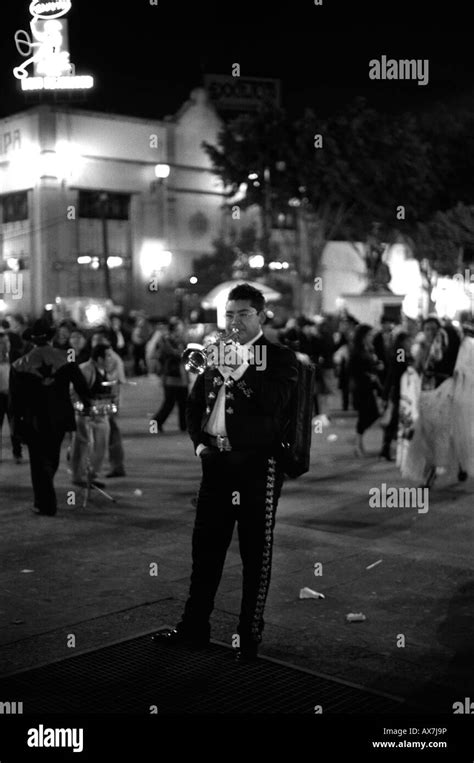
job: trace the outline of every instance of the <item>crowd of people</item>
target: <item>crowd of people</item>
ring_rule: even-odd
[[[449,461],[445,447],[447,412],[460,397],[461,381],[468,386],[472,381],[472,322],[457,323],[432,315],[418,321],[405,319],[399,325],[387,314],[382,315],[379,328],[360,322],[344,310],[337,315],[292,317],[279,327],[271,318],[265,321],[262,331],[268,340],[287,346],[300,358],[311,361],[315,367],[314,416],[329,420],[334,406],[357,414],[354,453],[359,458],[365,457],[364,434],[377,421],[382,427],[380,456],[390,461],[396,460],[404,475],[430,486]],[[105,415],[94,415],[91,424],[94,444],[91,473],[98,487],[102,486],[101,471],[108,456],[108,478],[125,476],[124,451],[119,423],[120,388],[134,377],[151,374],[161,379],[162,401],[154,416],[158,432],[162,432],[173,409],[177,405],[179,429],[186,432],[186,402],[196,377],[184,368],[183,352],[189,341],[206,343],[215,336],[215,325],[187,325],[176,315],[165,321],[153,322],[140,313],[135,319],[125,320],[120,315],[111,315],[106,324],[87,329],[70,320],[62,320],[56,325],[42,324],[50,346],[78,364],[87,387],[89,396]],[[6,418],[10,423],[10,438],[13,460],[22,463],[24,442],[13,426],[13,411],[9,391],[10,366],[38,345],[21,314],[5,318],[0,327],[0,432]],[[76,411],[75,432],[68,449],[72,479],[75,485],[85,485],[90,431],[83,413],[84,405],[76,391],[71,395]],[[462,451],[458,459],[458,477],[463,480],[471,470],[473,413],[469,394],[463,389],[462,413],[452,413],[460,419],[456,437],[462,439],[462,445],[448,452]]]

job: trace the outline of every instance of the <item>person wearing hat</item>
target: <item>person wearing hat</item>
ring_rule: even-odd
[[[65,433],[76,429],[74,410],[70,396],[71,383],[86,407],[91,403],[87,385],[76,363],[69,360],[67,352],[51,346],[55,331],[46,320],[40,319],[24,332],[23,339],[33,342],[34,348],[12,364],[9,385],[14,431],[28,447],[34,499],[34,513],[51,516],[57,514],[57,500],[54,484],[54,479],[59,463],[61,446]]]

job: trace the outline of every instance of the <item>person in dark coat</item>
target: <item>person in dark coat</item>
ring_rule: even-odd
[[[24,330],[24,323],[21,316],[10,316],[9,318],[5,319],[1,322],[1,326],[8,334],[10,345],[10,361],[13,362],[20,357],[33,348],[31,344],[22,340],[21,334]]]
[[[9,400],[9,379],[11,366],[10,347],[9,337],[5,329],[0,327],[0,462],[2,459],[2,432],[4,417],[7,416],[10,428],[10,435],[13,457],[16,464],[22,464],[22,444],[18,437],[14,437],[11,412]]]
[[[383,314],[381,318],[381,329],[374,334],[373,341],[373,346],[374,352],[380,362],[380,369],[377,374],[383,387],[386,379],[392,354],[393,342],[393,335],[394,323],[387,315]]]
[[[381,391],[381,387],[378,374],[381,369],[381,364],[374,352],[372,342],[373,330],[371,326],[366,324],[359,324],[355,330],[353,346],[349,363],[349,373],[352,383],[353,405],[358,414],[356,430],[356,445],[355,452],[357,456],[365,455],[363,444],[363,434],[380,416],[379,408],[377,402],[377,393]]]
[[[51,344],[55,332],[45,320],[38,320],[25,333],[24,338],[33,342],[35,348],[13,363],[10,375],[10,397],[14,431],[29,448],[30,466],[34,497],[34,511],[38,514],[52,516],[57,513],[57,500],[54,484],[54,478],[59,465],[61,445],[66,432],[76,428],[74,411],[70,396],[71,383],[85,406],[90,404],[89,390],[77,364],[68,360],[66,351],[55,348]]]
[[[389,461],[393,460],[391,453],[391,443],[397,437],[399,419],[400,393],[401,379],[408,366],[408,363],[411,358],[410,349],[412,340],[408,332],[403,331],[399,331],[394,340],[391,357],[389,357],[385,382],[381,395],[386,404],[391,406],[391,414],[388,422],[384,429],[383,445],[380,456]]]

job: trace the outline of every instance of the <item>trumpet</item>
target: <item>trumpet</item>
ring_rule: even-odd
[[[188,344],[182,355],[185,370],[192,373],[200,375],[205,371],[206,367],[212,365],[209,349],[224,344],[229,344],[240,345],[237,339],[238,329],[233,328],[228,332],[222,331],[218,332],[216,340],[207,344],[206,346],[196,343],[192,343]]]

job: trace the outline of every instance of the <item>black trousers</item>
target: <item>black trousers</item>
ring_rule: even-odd
[[[186,404],[188,392],[187,387],[169,386],[164,384],[164,400],[161,407],[156,415],[156,419],[159,425],[163,425],[173,409],[176,402],[178,406],[179,426],[182,431],[186,431]]]
[[[144,344],[133,344],[133,367],[134,375],[138,376],[146,373],[146,353],[145,355],[146,345]]]
[[[25,439],[29,451],[31,476],[34,494],[34,505],[44,513],[56,513],[57,507],[57,500],[54,485],[54,478],[59,465],[61,445],[65,434],[64,430],[55,430],[57,431],[30,432]]]
[[[8,393],[0,393],[0,436],[2,431],[5,415],[8,419],[10,428],[10,432],[12,432],[12,418],[8,409]],[[11,441],[13,456],[15,457],[21,457],[22,453],[22,444],[20,439],[11,433]],[[1,456],[1,449],[0,451],[0,458]]]
[[[283,481],[283,472],[274,457],[254,451],[222,453],[212,447],[201,456],[203,475],[198,496],[195,522],[192,541],[192,571],[189,595],[179,627],[193,634],[209,633],[209,619],[214,606],[214,600],[221,579],[226,555],[237,522],[239,546],[243,569],[243,582],[240,618],[237,630],[241,645],[260,642],[264,625],[263,614],[270,581],[275,515]]]
[[[384,428],[383,447],[384,450],[389,450],[392,441],[397,437],[399,421],[399,402],[397,399],[394,403],[392,414],[388,425]]]
[[[361,435],[381,416],[377,405],[375,393],[372,389],[365,389],[358,392],[354,401],[355,405],[354,406],[358,413],[356,428],[357,435]]]

